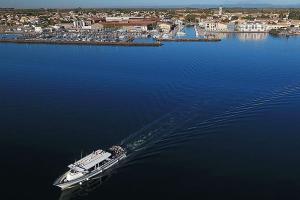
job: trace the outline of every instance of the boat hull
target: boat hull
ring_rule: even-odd
[[[123,154],[116,158],[115,158],[89,173],[86,174],[76,179],[69,181],[64,181],[68,173],[69,172],[67,172],[60,177],[55,181],[53,185],[54,185],[61,188],[63,190],[67,189],[80,185],[98,175],[104,172],[110,168],[114,166],[120,162],[118,161],[120,161],[126,158],[126,154]]]

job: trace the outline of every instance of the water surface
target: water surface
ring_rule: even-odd
[[[1,188],[4,199],[60,199],[60,190],[52,186],[53,181],[66,170],[66,166],[80,157],[81,152],[88,153],[98,148],[104,148],[120,143],[130,148],[133,156],[129,161],[118,169],[102,184],[97,182],[72,194],[64,194],[65,199],[71,198],[94,199],[104,198],[117,199],[168,199],[175,198],[208,199],[298,199],[300,195],[300,146],[299,128],[300,102],[299,92],[300,88],[300,38],[291,38],[287,39],[248,35],[225,37],[221,43],[167,43],[161,47],[106,47],[0,44],[0,148],[2,155],[0,163],[2,174]]]

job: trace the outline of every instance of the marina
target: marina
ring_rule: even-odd
[[[43,44],[76,45],[82,45],[105,46],[114,46],[143,47],[159,47],[163,45],[162,41],[163,42],[218,42],[222,40],[212,35],[203,35],[199,36],[198,30],[196,25],[192,26],[181,26],[175,30],[173,34],[164,34],[158,37],[153,36],[155,35],[130,34],[118,33],[118,34],[108,31],[109,32],[93,33],[84,33],[44,34],[29,34],[3,35],[3,37],[0,37],[0,43],[32,44]],[[148,39],[147,43],[142,41]]]
[[[220,42],[221,40],[222,39],[214,38],[175,38],[171,39],[157,39],[158,41],[163,42]]]

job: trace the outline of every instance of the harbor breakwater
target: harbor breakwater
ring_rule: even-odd
[[[158,47],[163,45],[163,44],[159,42],[149,43],[144,43],[124,42],[107,42],[87,41],[61,41],[55,40],[57,41],[45,40],[38,40],[28,39],[30,40],[24,39],[0,39],[0,43],[8,43],[27,44],[46,44],[65,45],[84,45],[103,46],[129,46],[154,47]]]
[[[209,39],[205,38],[177,38],[173,39],[157,39],[157,41],[162,42],[220,42],[221,40],[222,39],[214,38]]]

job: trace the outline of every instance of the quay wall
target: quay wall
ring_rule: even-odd
[[[94,41],[90,42],[86,41],[61,41],[41,40],[32,40],[14,39],[0,39],[0,43],[7,43],[26,44],[47,44],[66,45],[84,45],[103,46],[129,46],[152,47],[158,47],[163,45],[159,42],[151,43],[143,43],[123,42],[98,42]]]
[[[159,39],[156,41],[167,42],[218,42],[222,40],[220,39],[210,39],[196,38],[188,39],[183,38],[179,39]]]

